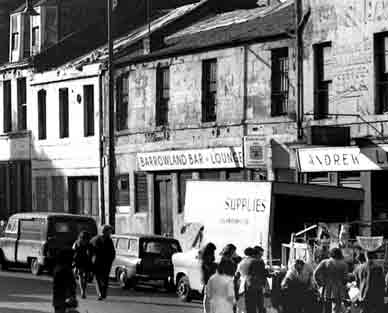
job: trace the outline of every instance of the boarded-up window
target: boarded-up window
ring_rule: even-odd
[[[35,189],[36,209],[38,211],[44,212],[48,211],[48,189],[47,178],[45,177],[36,177],[35,180]]]
[[[63,88],[59,89],[59,129],[60,133],[58,137],[63,138],[69,137],[69,103],[68,88]]]
[[[117,191],[116,204],[119,206],[129,206],[130,204],[129,184],[129,176],[130,175],[126,174],[125,175],[121,175],[117,177],[117,186],[116,193]]]
[[[7,80],[3,82],[3,129],[4,133],[10,132],[12,129],[12,112],[11,91],[11,80]]]
[[[186,189],[186,184],[187,180],[189,180],[193,178],[193,173],[191,172],[181,172],[178,174],[179,192],[179,202],[178,213],[182,213],[184,210],[185,203]]]
[[[30,211],[31,207],[31,166],[30,162],[21,162],[20,165],[20,202],[21,206],[20,210],[23,212],[27,212]]]
[[[148,193],[147,174],[145,173],[135,173],[135,203],[136,213],[141,212],[147,212],[148,210]]]
[[[129,75],[130,74],[126,73],[117,78],[116,85],[117,94],[116,101],[116,126],[118,131],[124,130],[128,128],[128,116],[129,94]]]
[[[164,126],[168,124],[168,107],[170,95],[170,74],[169,67],[161,67],[157,69],[157,77],[156,88],[157,92],[156,113],[156,126]]]
[[[53,211],[60,212],[64,212],[65,189],[64,182],[64,177],[60,176],[53,176],[52,179],[52,203]]]
[[[18,120],[18,130],[26,130],[27,128],[27,93],[26,89],[27,87],[26,82],[26,78],[19,78],[17,81],[17,100],[18,106],[17,110]]]
[[[46,115],[46,91],[41,89],[38,93],[38,138],[39,140],[43,140],[47,138],[47,134]]]
[[[202,70],[202,122],[211,122],[216,121],[217,101],[217,59],[211,59],[203,61]]]
[[[85,137],[90,136],[94,136],[94,86],[92,85],[85,85],[84,88],[84,135]]]

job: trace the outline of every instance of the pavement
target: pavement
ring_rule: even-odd
[[[80,313],[184,313],[202,313],[202,304],[198,301],[191,303],[183,303],[179,301],[175,295],[155,286],[140,286],[136,291],[132,290],[123,290],[116,284],[112,282],[108,292],[108,298],[103,301],[98,301],[93,283],[89,286],[87,299],[78,298],[80,305],[78,309]],[[17,271],[10,271],[8,272],[0,272],[0,313],[50,313],[54,311],[51,304],[51,278],[47,276],[34,277],[30,273]]]

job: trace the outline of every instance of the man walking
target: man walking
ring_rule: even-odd
[[[93,248],[93,263],[94,271],[96,282],[96,288],[98,296],[98,300],[104,300],[107,296],[107,291],[109,279],[109,275],[111,268],[113,262],[115,258],[115,250],[113,242],[111,236],[113,230],[110,225],[105,225],[102,230],[102,235],[98,235],[93,238],[90,242]]]
[[[360,313],[384,313],[384,291],[385,287],[384,276],[383,268],[375,263],[372,252],[367,252],[367,260],[357,267],[354,273],[355,275],[357,286],[359,288],[360,292],[359,300],[361,304],[361,308]]]
[[[324,303],[324,313],[344,313],[344,307],[343,302],[346,297],[346,288],[345,286],[347,281],[348,267],[343,257],[342,251],[338,248],[333,248],[330,252],[330,258],[322,260],[314,272],[314,277],[318,286],[322,288],[321,296],[322,296]]]

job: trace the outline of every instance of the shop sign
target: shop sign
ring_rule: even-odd
[[[140,171],[154,171],[177,170],[202,169],[235,168],[243,168],[243,158],[242,147],[225,147],[221,148],[188,150],[179,150],[144,153],[137,153],[137,166]]]
[[[265,166],[265,138],[258,136],[247,136],[243,138],[244,158],[244,168],[257,168]]]
[[[298,162],[298,167],[301,172],[325,172],[348,171],[363,171],[384,170],[388,169],[388,145],[377,145],[373,147],[358,148],[360,147],[335,147],[313,148],[302,148],[297,150]]]

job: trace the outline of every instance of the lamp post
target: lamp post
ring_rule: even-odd
[[[109,172],[109,205],[108,212],[109,224],[114,227],[115,226],[116,194],[115,164],[115,154],[114,121],[114,95],[113,60],[113,46],[112,13],[113,13],[112,0],[107,0],[107,14],[108,46],[108,120],[108,137],[109,142],[108,149],[109,150],[108,154],[109,160],[108,164]]]

